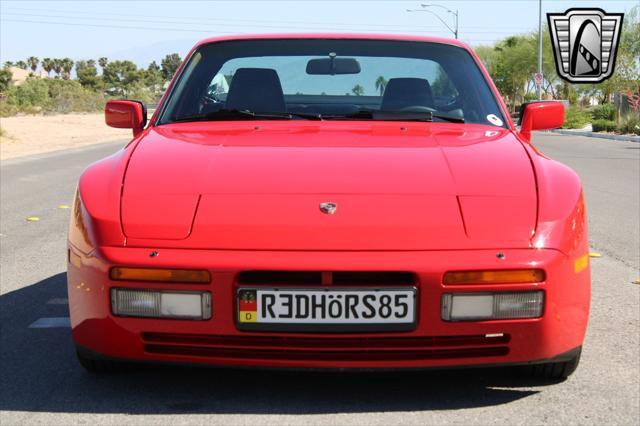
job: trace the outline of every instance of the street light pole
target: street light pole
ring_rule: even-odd
[[[447,12],[453,14],[455,17],[455,31],[453,31],[455,36],[455,39],[458,39],[459,27],[459,11],[457,8],[455,11],[451,10],[444,6],[437,4],[421,4],[421,7],[425,8],[430,7],[439,7],[443,9]]]
[[[430,13],[435,16],[439,20],[440,20],[445,27],[454,34],[455,38],[458,39],[459,33],[459,10],[457,9],[454,11],[449,9],[444,6],[436,4],[421,4],[421,7],[425,8],[432,7],[439,7],[443,9],[448,13],[454,15],[455,19],[455,28],[451,28],[451,26],[444,21],[439,15],[431,11],[423,9],[407,9],[406,12],[426,12]]]
[[[459,23],[459,11],[457,8],[454,14],[455,16],[455,37],[456,41],[458,39]]]
[[[538,74],[542,75],[542,0],[539,0],[539,20],[538,43]],[[541,92],[542,84],[542,80],[538,86],[537,84],[537,96],[538,100],[541,100],[542,90]]]

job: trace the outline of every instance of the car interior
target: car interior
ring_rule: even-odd
[[[285,95],[276,70],[268,68],[239,68],[233,76],[227,94],[218,94],[216,98],[204,103],[201,113],[207,113],[222,109],[233,109],[257,112],[283,112],[312,113],[326,115],[337,115],[352,114],[362,110],[401,111],[435,111],[442,108],[446,105],[436,105],[428,79],[418,78],[390,78],[382,96],[364,96],[352,97],[324,95],[321,98],[317,95]],[[447,111],[453,115],[463,118],[463,111],[459,108],[454,108]]]

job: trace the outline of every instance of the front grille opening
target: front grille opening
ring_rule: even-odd
[[[509,343],[511,339],[509,335],[490,336],[482,335],[447,336],[379,337],[331,337],[273,336],[236,336],[160,333],[146,332],[141,335],[146,353],[163,355],[192,356],[215,358],[229,358],[254,360],[331,361],[378,361],[443,359],[493,357],[506,356],[509,352]]]
[[[242,284],[297,284],[322,285],[322,276],[321,272],[303,271],[246,271],[239,274],[238,282]]]
[[[338,286],[359,285],[391,286],[402,285],[415,285],[417,282],[416,276],[412,273],[406,272],[384,271],[338,271],[334,272],[312,271],[244,271],[238,275],[238,283],[243,284],[262,285],[285,284],[308,285],[340,285]]]
[[[499,357],[508,355],[509,347],[495,347],[460,349],[445,349],[425,351],[383,352],[338,351],[306,352],[292,352],[272,350],[250,351],[242,349],[226,348],[193,347],[162,345],[145,345],[145,351],[150,354],[169,355],[235,359],[260,360],[315,361],[402,361],[411,361],[468,358],[491,357]]]
[[[414,274],[403,272],[333,272],[333,284],[338,285],[343,285],[360,284],[365,285],[369,284],[384,285],[412,285],[416,283],[416,279]]]

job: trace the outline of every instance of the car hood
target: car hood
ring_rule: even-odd
[[[128,245],[224,249],[302,250],[416,250],[529,246],[535,226],[537,204],[535,180],[530,161],[522,145],[509,130],[490,126],[440,123],[276,121],[272,122],[227,122],[171,124],[148,129],[132,156],[126,172],[122,197],[121,218]],[[322,213],[320,203],[336,203],[335,214]]]

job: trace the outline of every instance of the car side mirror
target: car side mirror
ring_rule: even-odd
[[[109,100],[105,106],[105,121],[108,126],[116,128],[129,128],[133,130],[134,137],[138,135],[143,129],[147,121],[147,112],[145,106],[140,101],[122,100]]]
[[[558,128],[562,126],[564,122],[565,112],[563,103],[556,101],[544,101],[542,102],[535,102],[523,104],[521,108],[520,119],[521,128],[520,133],[522,138],[528,142],[531,140],[531,131],[536,130],[546,130]]]

